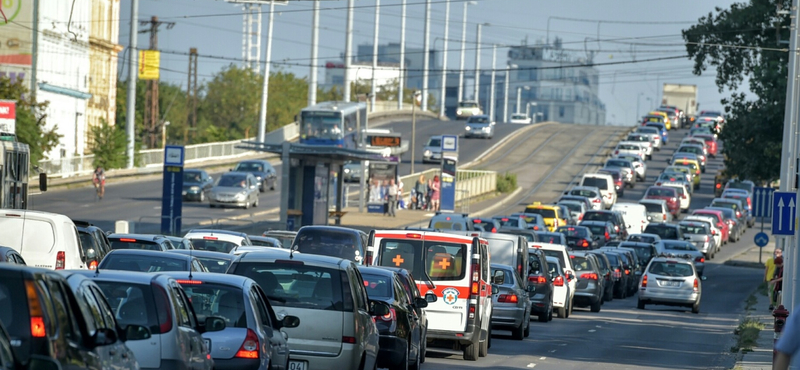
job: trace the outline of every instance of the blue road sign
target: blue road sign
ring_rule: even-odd
[[[164,234],[169,234],[173,235],[180,234],[181,229],[182,207],[183,176],[184,156],[184,146],[166,146],[165,150],[163,176],[162,195],[161,232]]]
[[[447,151],[456,152],[458,151],[458,135],[442,135],[441,148],[443,152]]]
[[[760,232],[755,235],[754,240],[755,244],[759,247],[761,248],[765,247],[768,243],[769,241],[769,237],[766,233],[762,232]]]
[[[796,214],[795,210],[797,206],[796,193],[792,192],[776,192],[773,193],[772,212],[772,235],[794,235],[795,231],[795,220]]]
[[[761,217],[768,218],[772,216],[772,206],[771,208],[773,194],[776,190],[774,188],[766,187],[755,187],[752,201],[753,205],[753,217]]]

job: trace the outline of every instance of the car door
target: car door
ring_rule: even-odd
[[[187,349],[184,351],[180,351],[181,360],[187,368],[198,370],[203,370],[205,359],[201,357],[204,353],[204,342],[199,333],[195,330],[196,322],[190,305],[184,295],[182,288],[175,283],[170,283],[171,297],[176,315],[177,319],[177,332],[179,347]]]
[[[270,341],[273,346],[272,353],[272,363],[271,368],[275,370],[287,370],[290,350],[288,344],[288,336],[284,332],[279,330],[280,325],[276,315],[266,295],[259,285],[254,285],[253,289],[256,296],[256,303],[260,304],[270,324],[273,334]]]
[[[413,360],[421,347],[421,335],[419,319],[411,303],[411,299],[404,288],[399,276],[395,273],[393,282],[395,293],[395,298],[398,304],[405,311],[402,313],[407,321],[409,333],[410,346],[413,348],[409,356],[410,360]]]
[[[47,281],[54,315],[51,319],[57,328],[54,332],[65,339],[66,345],[61,353],[56,354],[65,370],[91,369],[102,370],[102,365],[97,357],[85,349],[84,345],[90,340],[88,333],[83,325],[83,321],[79,318],[80,312],[69,288],[62,282],[60,278],[48,277]]]
[[[113,312],[106,298],[100,289],[95,284],[89,284],[89,290],[92,294],[97,302],[100,314],[102,317],[104,323],[104,327],[113,330],[121,329],[117,323]],[[114,344],[117,354],[113,360],[115,364],[118,364],[120,369],[137,369],[138,365],[132,351],[128,348],[121,339]]]
[[[361,282],[365,280],[352,262],[347,267],[347,273],[342,275],[350,279],[354,279],[352,285],[348,283],[351,288],[353,296],[353,302],[356,302],[354,309],[354,315],[357,340],[365,350],[368,356],[377,359],[379,344],[379,335],[378,330],[372,317],[369,313],[369,299],[365,287]]]

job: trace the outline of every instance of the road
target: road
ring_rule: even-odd
[[[751,228],[739,242],[725,245],[713,260],[707,262],[705,272],[708,279],[702,282],[703,294],[700,311],[697,315],[671,307],[649,305],[645,311],[636,309],[636,296],[605,302],[600,313],[592,313],[587,309],[576,309],[568,319],[555,319],[549,323],[531,322],[531,336],[522,341],[510,341],[510,332],[495,331],[489,355],[476,362],[464,362],[461,357],[443,352],[429,354],[423,369],[522,369],[526,368],[562,370],[575,369],[730,369],[736,361],[729,348],[734,345],[732,334],[743,310],[744,301],[760,282],[763,272],[759,269],[727,266],[722,263],[751,247],[755,230]],[[551,201],[551,196],[567,189],[571,173],[567,168],[553,173],[553,177],[542,182],[541,177],[549,173],[548,166],[543,166],[533,175],[528,167],[517,171],[528,176],[524,193],[530,193],[525,200],[536,199]],[[669,144],[648,161],[647,181],[638,183],[635,188],[626,190],[623,200],[633,202],[637,201],[663,168],[686,131],[671,131]],[[713,197],[714,173],[722,164],[722,158],[710,159],[699,190],[695,191],[691,209],[701,208],[709,204]],[[593,156],[599,146],[588,139],[582,144],[573,144],[582,147],[584,162],[573,165],[589,170],[601,166],[604,158]],[[513,167],[510,161],[504,160],[491,165]],[[563,171],[565,180],[555,179],[555,173]],[[540,136],[547,136],[559,131],[540,131]],[[562,152],[574,149],[571,144],[564,147]],[[602,146],[613,146],[616,142],[609,142]],[[516,210],[520,206],[512,205],[509,210]],[[543,183],[536,192],[529,191]]]
[[[74,219],[91,222],[106,230],[113,230],[115,220],[139,221],[146,232],[157,232],[160,221],[162,182],[160,176],[150,176],[144,179],[134,180],[109,178],[106,188],[106,197],[100,202],[95,201],[95,192],[87,180],[87,186],[74,189],[53,189],[45,193],[32,195],[32,209],[64,214]],[[214,220],[226,224],[242,224],[254,217],[277,217],[280,200],[280,186],[274,191],[268,191],[260,195],[259,208],[247,210],[228,208],[209,208],[207,204],[202,204],[195,202],[183,202],[183,213],[182,224],[187,225]],[[430,136],[440,134],[461,134],[464,129],[464,121],[419,120],[416,125],[416,172],[437,166],[432,164],[422,165],[421,160],[422,148]],[[498,123],[495,136],[492,140],[480,139],[466,139],[460,141],[460,153],[461,163],[472,161],[506,136],[525,126]],[[402,132],[404,140],[411,140],[411,121],[402,121],[381,125],[380,128],[388,128],[395,132]],[[399,169],[401,175],[410,174],[410,150],[402,158],[403,163]],[[226,171],[216,171],[209,173],[216,178]],[[276,170],[280,173],[281,165],[276,162]]]

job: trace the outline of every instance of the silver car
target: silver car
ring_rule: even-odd
[[[489,139],[493,138],[495,130],[495,122],[486,115],[476,115],[468,118],[465,128],[464,136],[465,138],[476,137],[480,137]]]
[[[211,208],[218,206],[222,207],[227,206],[232,206],[241,207],[248,209],[250,206],[257,207],[259,200],[259,182],[251,173],[237,172],[229,172],[222,175],[212,189],[208,197]]]
[[[685,239],[695,245],[697,249],[703,253],[708,260],[714,257],[716,249],[715,241],[707,224],[699,221],[682,221],[678,224]]]
[[[652,142],[652,146],[656,151],[660,151],[662,142],[661,134],[657,128],[645,126],[641,126],[636,129],[635,133],[645,134],[649,137]]]
[[[428,141],[423,148],[423,163],[435,162],[436,163],[441,162],[442,158],[442,135],[437,135],[435,136],[431,136]]]
[[[200,273],[190,274],[182,272],[168,274],[177,280],[183,287],[201,321],[210,316],[220,317],[225,320],[226,325],[224,330],[204,333],[203,337],[210,349],[215,369],[236,369],[289,370],[289,351],[286,334],[280,329],[296,327],[301,323],[297,317],[288,315],[278,320],[269,301],[259,285],[252,279],[240,276],[214,273]]]
[[[647,220],[650,222],[662,222],[669,223],[673,221],[673,216],[670,212],[667,205],[666,201],[661,199],[643,199],[638,202],[645,206],[646,210]]]
[[[602,205],[603,197],[602,193],[599,188],[592,186],[575,186],[569,190],[564,193],[565,195],[580,196],[585,197],[590,200],[592,206],[592,210],[602,210]]]
[[[328,256],[294,252],[290,253],[283,249],[264,248],[262,252],[249,252],[241,254],[239,260],[232,265],[227,273],[249,277],[259,284],[275,309],[278,321],[290,314],[300,319],[300,325],[295,328],[283,328],[289,337],[290,356],[289,367],[293,370],[326,369],[375,369],[379,346],[379,333],[372,316],[386,316],[390,311],[385,303],[369,300],[356,264],[352,261]]]
[[[698,275],[699,276],[703,277],[703,273],[705,264],[705,257],[703,253],[698,250],[691,242],[685,241],[668,240],[664,241],[665,249],[663,254],[668,257],[677,257],[691,259],[694,263],[695,269]]]
[[[492,328],[508,329],[511,330],[513,339],[518,340],[522,340],[530,335],[530,321],[531,303],[529,299],[529,294],[532,290],[533,286],[529,286],[526,280],[522,280],[512,267],[506,265],[491,263],[492,286],[498,288],[497,293],[493,295],[493,307],[491,315],[491,320]]]
[[[699,313],[702,290],[701,283],[692,261],[686,259],[665,257],[657,257],[651,260],[640,280],[639,287],[638,301],[637,305],[638,309],[645,309],[646,304],[657,304],[675,306],[689,306],[694,314]]]

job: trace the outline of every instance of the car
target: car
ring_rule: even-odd
[[[458,102],[458,105],[456,111],[456,119],[459,120],[463,119],[467,119],[472,116],[478,115],[482,115],[483,111],[481,107],[478,102],[466,100]]]
[[[619,213],[622,219],[626,233],[633,233],[643,231],[649,222],[647,215],[647,210],[644,205],[636,203],[622,202],[617,202],[610,210]]]
[[[660,254],[657,249],[655,245],[651,243],[640,241],[623,241],[615,248],[624,249],[629,249],[635,252],[637,258],[640,266],[646,266],[649,261],[656,256]]]
[[[702,169],[698,158],[692,154],[686,153],[677,153],[670,159],[668,159],[668,163],[678,166],[687,167],[694,173],[695,177],[701,177]],[[695,186],[695,189],[699,189],[699,186]]]
[[[655,234],[659,236],[663,240],[687,240],[683,234],[682,230],[679,225],[675,224],[661,223],[650,223],[647,227],[643,233]]]
[[[300,228],[290,248],[292,250],[308,254],[317,254],[331,256],[350,260],[360,265],[364,264],[364,256],[366,256],[368,235],[360,230],[345,227],[322,225],[308,225]]]
[[[584,204],[586,210],[588,210],[593,209],[592,202],[588,198],[581,196],[562,195],[557,201],[556,204],[560,203],[564,201],[572,201],[579,202]]]
[[[618,235],[614,230],[614,225],[609,221],[603,221],[599,220],[593,221],[584,219],[579,225],[589,229],[594,240],[594,248],[599,248],[605,246],[605,244],[613,240],[617,239]]]
[[[717,228],[715,219],[713,217],[706,215],[692,215],[684,218],[683,221],[688,221],[699,222],[704,224],[708,227],[711,232],[714,251],[719,252],[723,243],[721,230]]]
[[[687,144],[683,144],[674,152],[674,156],[681,156],[687,154],[694,154],[699,162],[700,168],[702,173],[706,173],[706,149],[698,145]]]
[[[714,222],[715,227],[720,230],[721,234],[722,243],[727,244],[731,237],[731,225],[726,222],[724,213],[720,210],[710,209],[700,209],[692,211],[692,216],[703,216],[712,218]]]
[[[617,193],[616,193],[614,180],[611,175],[603,173],[587,173],[582,176],[579,186],[586,186],[597,187],[603,195],[602,204],[603,204],[603,208],[608,209],[616,202],[617,198]]]
[[[670,128],[666,126],[667,119],[666,115],[656,114],[652,112],[642,117],[642,121],[641,121],[643,125],[655,123],[660,123],[658,124],[664,125],[665,129],[669,129]]]
[[[203,169],[184,169],[183,174],[183,179],[182,194],[183,200],[192,201],[196,201],[204,203],[214,183],[214,179]]]
[[[740,201],[746,215],[747,225],[749,227],[753,227],[755,223],[755,219],[754,214],[752,207],[752,197],[748,194],[742,189],[730,189],[723,192],[720,198],[729,199],[734,199]]]
[[[704,223],[692,221],[682,221],[678,224],[686,241],[692,242],[698,250],[704,253],[706,259],[712,259],[714,256],[716,251],[716,247],[713,236],[708,225]]]
[[[678,189],[672,187],[654,186],[650,186],[645,192],[642,200],[656,199],[665,201],[670,212],[675,219],[679,218],[680,208]]]
[[[741,238],[744,232],[745,227],[744,223],[739,220],[736,215],[736,212],[729,208],[721,207],[707,207],[703,210],[716,210],[722,213],[724,222],[728,225],[729,235],[729,241],[736,242]]]
[[[554,203],[554,206],[559,207],[560,207],[562,211],[561,213],[564,217],[566,220],[568,225],[573,225],[577,224],[579,220],[577,218],[573,217],[573,215],[570,211],[570,209],[566,206],[558,203]]]
[[[301,253],[286,254],[285,250],[266,248],[262,251],[243,253],[237,261],[229,268],[228,273],[248,277],[256,281],[263,290],[279,317],[286,315],[298,316],[301,324],[294,328],[284,328],[288,336],[290,352],[290,369],[372,369],[376,367],[379,344],[379,332],[373,318],[389,315],[391,311],[385,303],[369,299],[361,275],[353,261],[329,256]]]
[[[690,136],[704,140],[708,149],[708,154],[711,158],[715,158],[718,153],[718,143],[716,138],[714,134],[708,133],[703,133],[699,134],[694,134]]]
[[[275,190],[275,186],[277,181],[277,173],[275,169],[269,161],[256,159],[252,160],[247,160],[239,162],[231,171],[233,172],[248,173],[255,177],[256,183],[260,192],[264,192],[268,189],[271,190]]]
[[[607,221],[612,223],[613,227],[610,233],[615,235],[624,240],[629,234],[626,222],[621,212],[613,210],[602,210],[598,211],[588,211],[584,214],[583,221]]]
[[[605,253],[612,252],[617,254],[621,268],[622,282],[622,298],[632,296],[636,292],[638,280],[637,279],[637,272],[641,267],[641,266],[635,252],[626,248],[620,248],[616,245],[612,246],[605,246],[600,249]]]
[[[531,302],[531,316],[536,315],[539,322],[547,322],[552,320],[553,312],[553,298],[554,290],[553,281],[548,271],[547,262],[547,257],[541,249],[529,247],[529,274],[527,278],[529,289],[532,289],[529,293],[529,298]]]
[[[625,154],[623,155],[618,155],[616,158],[630,161],[633,165],[636,175],[637,181],[646,181],[647,165],[642,157],[630,154]]]
[[[666,200],[660,199],[640,199],[639,204],[645,205],[647,218],[648,222],[672,222],[674,216],[673,216],[668,207]]]
[[[657,255],[663,253],[664,249],[664,242],[659,235],[650,233],[637,233],[629,235],[626,241],[634,242],[638,242],[650,244],[655,248],[654,254]],[[648,261],[644,261],[649,263],[649,258]]]
[[[624,268],[622,262],[621,255],[612,249],[596,251],[603,254],[607,259],[609,263],[609,267],[611,270],[611,280],[613,281],[612,292],[612,298],[625,298],[627,295],[626,287],[628,283],[628,275],[624,275]]]
[[[575,275],[575,271],[568,253],[566,245],[559,245],[547,243],[534,243],[533,247],[541,249],[548,258],[548,265],[550,257],[556,257],[561,274],[563,279],[559,282],[558,278],[554,276],[551,278],[554,282],[554,287],[565,286],[567,296],[562,295],[564,289],[558,289],[554,295],[554,305],[558,318],[566,318],[572,313],[574,293],[576,289],[577,279]]]
[[[246,172],[229,172],[221,175],[210,192],[208,198],[210,208],[218,207],[232,206],[247,209],[251,206],[257,207],[259,202],[259,182],[253,174]]]
[[[262,233],[262,236],[267,237],[271,237],[280,240],[282,246],[286,248],[292,245],[292,243],[297,233],[296,231],[278,230],[267,230]]]
[[[553,282],[553,305],[557,312],[557,316],[560,318],[567,318],[571,315],[573,306],[572,303],[573,292],[570,287],[566,274],[558,258],[550,256],[546,256],[549,277]]]
[[[509,122],[513,124],[530,124],[532,123],[532,119],[525,114],[519,113],[512,113],[510,117],[510,121]]]
[[[472,222],[470,222],[468,214],[464,213],[437,212],[429,221],[428,228],[440,230],[476,230]]]
[[[523,280],[512,266],[508,266],[504,264],[491,263],[491,272],[492,286],[497,288],[497,292],[493,294],[493,308],[491,316],[492,328],[510,329],[514,340],[522,340],[530,335],[530,321],[531,303],[529,299],[529,294],[532,287],[528,286],[527,280]]]
[[[529,229],[526,221],[524,217],[519,216],[515,217],[509,216],[493,216],[492,219],[500,223],[500,228],[507,229]]]
[[[601,279],[602,273],[599,264],[595,255],[583,252],[570,252],[570,257],[575,270],[577,278],[578,277],[574,299],[574,305],[578,307],[590,307],[591,312],[600,312],[603,299],[605,294],[604,279]]]
[[[567,246],[573,250],[588,250],[595,249],[598,244],[598,240],[593,235],[590,229],[584,226],[575,226],[571,225],[569,226],[561,226],[555,231],[564,234],[567,240]]]
[[[692,168],[684,166],[670,165],[665,168],[661,173],[671,173],[682,174],[687,178],[685,179],[693,184],[694,189],[699,189],[700,183],[701,178],[699,176],[695,176],[695,171],[692,170]]]
[[[667,144],[669,140],[668,131],[664,123],[662,122],[647,122],[644,126],[652,127],[658,129],[658,130],[661,135],[661,142],[662,146]]]
[[[108,253],[96,268],[99,270],[117,270],[147,272],[172,271],[184,271],[207,272],[208,270],[199,259],[192,256],[166,252],[147,250],[114,250]]]
[[[532,229],[506,228],[502,228],[497,231],[501,234],[516,235],[521,236],[529,243],[540,241],[539,240],[537,232]]]
[[[424,363],[427,349],[427,334],[428,326],[427,309],[428,299],[420,293],[415,279],[410,271],[403,268],[382,266],[379,268],[395,272],[397,275],[401,285],[410,301],[410,303],[415,312],[419,321],[421,336],[420,363]],[[421,300],[424,300],[426,303],[422,305]]]
[[[698,276],[703,277],[704,268],[706,259],[704,253],[698,250],[695,245],[688,241],[668,240],[664,242],[666,248],[663,253],[663,256],[668,257],[673,257],[690,259],[694,261],[695,270],[697,271]]]
[[[623,178],[625,183],[628,187],[633,188],[637,180],[637,176],[636,171],[632,162],[628,160],[616,158],[610,158],[605,163],[604,168],[611,168],[620,169],[624,177]]]
[[[628,135],[625,141],[633,142],[637,142],[645,146],[647,158],[648,160],[652,159],[652,153],[654,149],[652,137],[650,134],[633,132]]]
[[[591,210],[599,210],[604,209],[603,201],[603,197],[601,192],[599,188],[590,186],[575,186],[563,194],[573,196],[586,197],[591,203]]]
[[[613,156],[616,157],[622,155],[630,155],[639,156],[643,158],[647,158],[647,149],[642,146],[639,142],[631,142],[623,141],[619,142],[613,151]]]
[[[702,295],[702,287],[692,260],[658,257],[651,260],[642,276],[639,286],[639,295],[637,309],[645,309],[647,304],[658,304],[676,306],[689,306],[693,314],[699,313],[700,303]]]
[[[108,239],[112,250],[124,250],[128,249],[158,251],[166,251],[175,249],[172,243],[165,236],[148,234],[109,234]]]
[[[165,235],[164,237],[170,241],[173,246],[176,250],[191,250],[195,249],[193,244],[191,240],[181,237]]]
[[[613,300],[615,280],[613,276],[612,266],[606,254],[601,251],[593,250],[587,253],[596,257],[600,271],[599,279],[603,280],[603,288],[604,286],[602,301],[603,303]]]
[[[283,246],[280,240],[276,238],[254,235],[249,235],[249,237],[253,246],[258,246],[274,248],[289,248],[289,246]]]
[[[473,115],[467,119],[465,127],[464,138],[481,137],[489,139],[493,138],[495,131],[495,123],[489,116],[483,115]]]
[[[566,237],[563,233],[557,232],[542,231],[537,233],[539,243],[540,242],[553,244],[567,246],[567,242]]]
[[[224,330],[202,333],[203,338],[209,346],[215,369],[250,369],[269,370],[277,368],[289,369],[289,349],[287,340],[281,330],[285,328],[294,328],[300,324],[300,318],[288,314],[279,319],[266,295],[258,284],[250,278],[222,273],[197,273],[174,272],[165,274],[175,279],[183,288],[190,300],[199,321],[203,322],[209,317],[224,319],[225,326]]]
[[[435,135],[431,136],[423,147],[422,163],[437,163],[441,162],[442,158],[442,135]]]
[[[623,174],[621,169],[609,168],[602,168],[596,171],[598,173],[611,175],[613,179],[614,186],[616,193],[618,197],[624,196],[624,189],[625,191]]]
[[[649,137],[652,143],[654,150],[659,151],[661,150],[662,138],[659,128],[654,127],[650,126],[640,126],[635,129],[634,133],[643,134]]]
[[[121,327],[126,327],[129,334],[125,343],[134,353],[141,369],[173,368],[211,370],[214,366],[214,362],[211,358],[211,346],[201,337],[205,333],[224,330],[226,326],[224,319],[217,317],[206,317],[204,321],[199,320],[191,300],[182,287],[174,278],[164,274],[106,270],[99,273],[88,271],[72,272],[82,275],[95,283],[106,297],[111,308],[110,312],[117,320]]]
[[[549,231],[554,231],[557,227],[568,224],[566,217],[561,208],[553,205],[544,205],[540,202],[535,202],[525,207],[524,212],[527,213],[535,213],[541,215]]]
[[[654,183],[655,186],[662,186],[668,184],[673,185],[679,185],[684,187],[689,194],[693,194],[694,186],[692,182],[687,177],[685,173],[679,172],[662,172],[659,176]]]
[[[665,119],[662,121],[665,125],[665,129],[670,130],[677,129],[677,125],[673,125],[668,114],[664,112],[656,110],[648,113],[648,115],[657,115],[662,117]]]
[[[560,200],[557,204],[566,207],[574,220],[579,222],[583,219],[583,214],[588,210],[584,202],[572,200]]]
[[[76,220],[73,220],[78,232],[80,244],[86,258],[85,262],[90,270],[93,270],[111,249],[110,242],[105,232],[100,228],[88,222]]]
[[[737,222],[741,222],[745,226],[751,226],[755,221],[753,217],[748,210],[747,203],[747,198],[742,197],[736,198],[733,195],[728,197],[716,198],[712,200],[710,207],[728,208],[736,212],[736,216]]]
[[[692,198],[690,192],[686,186],[685,182],[662,182],[660,186],[663,187],[671,187],[677,190],[678,195],[679,205],[680,212],[687,213],[691,204],[691,200]]]
[[[208,271],[207,272],[224,274],[232,263],[237,257],[236,255],[228,253],[198,250],[186,250],[176,249],[167,252],[190,256],[199,260]]]
[[[353,183],[353,182],[357,183],[361,181],[362,175],[362,166],[361,162],[355,161],[346,161],[342,167],[343,177],[343,182]],[[365,178],[369,179],[369,167],[364,165],[363,169],[366,174]]]
[[[22,265],[25,266],[26,264],[24,260],[20,254],[15,250],[13,248],[0,246],[0,262],[5,263]]]
[[[31,266],[53,269],[88,269],[84,252],[74,222],[65,215],[46,212],[16,209],[5,209],[0,211],[0,238],[2,245],[16,250],[25,260]]]
[[[229,253],[236,247],[244,245],[253,245],[248,235],[242,232],[214,229],[191,229],[183,237],[191,241],[196,250],[202,250]]]
[[[531,213],[519,212],[517,213],[511,213],[508,217],[518,217],[524,220],[528,229],[532,230],[537,232],[547,230],[547,227],[542,216],[536,213]]]
[[[468,219],[472,224],[474,229],[477,231],[485,231],[495,233],[503,226],[500,220],[495,218],[487,218],[473,217]]]

